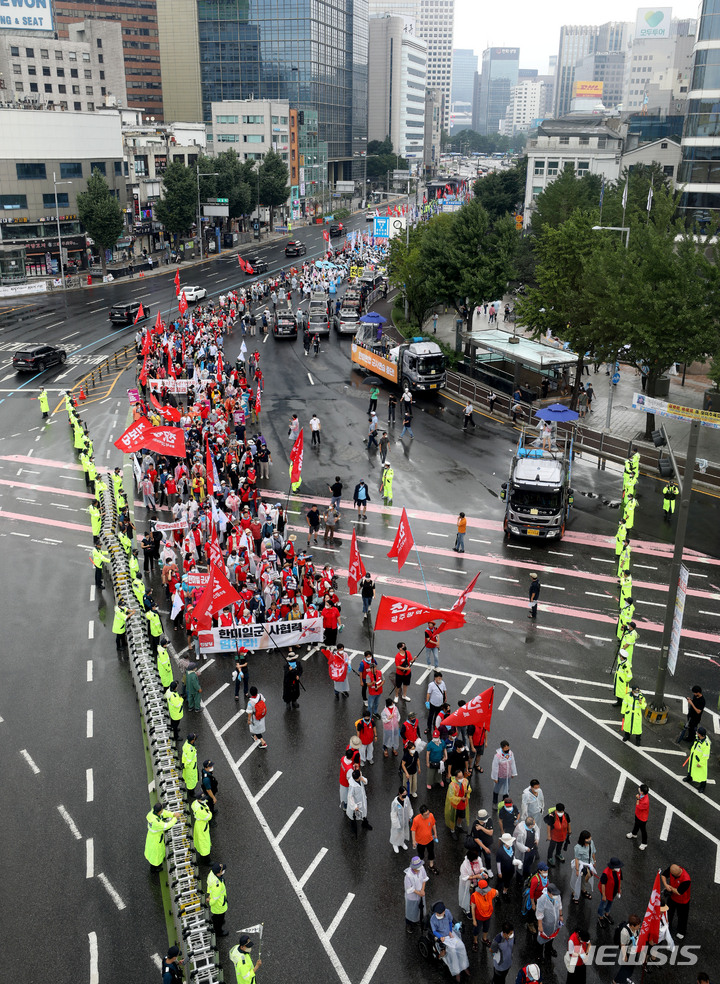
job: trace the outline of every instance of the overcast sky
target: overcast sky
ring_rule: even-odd
[[[602,4],[579,3],[572,0],[509,0],[505,3],[488,0],[455,0],[455,48],[472,48],[479,57],[486,47],[509,46],[520,48],[520,67],[525,68],[536,68],[542,73],[546,72],[550,54],[557,55],[560,27],[565,24],[598,24],[613,20],[634,22],[639,4],[620,0],[606,0]],[[700,6],[697,0],[679,0],[672,7],[673,18],[697,17]]]

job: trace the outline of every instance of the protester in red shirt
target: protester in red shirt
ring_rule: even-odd
[[[647,846],[647,831],[646,826],[649,815],[649,787],[645,784],[641,784],[636,795],[636,800],[634,824],[633,830],[626,835],[628,839],[634,839],[639,832],[642,840],[638,847],[643,852]]]
[[[435,622],[431,621],[425,631],[425,647],[427,651],[427,665],[431,667],[433,660],[435,668],[439,668],[439,644],[438,640],[439,632]]]
[[[334,605],[326,605],[322,609],[320,613],[323,621],[324,631],[324,644],[330,646],[336,646],[338,631],[340,624],[340,610]]]
[[[400,641],[397,645],[397,652],[395,658],[395,680],[394,689],[395,691],[394,702],[397,703],[401,695],[406,702],[412,699],[407,696],[407,689],[411,681],[411,670],[413,659],[404,642]]]

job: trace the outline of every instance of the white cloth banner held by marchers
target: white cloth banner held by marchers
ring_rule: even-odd
[[[224,652],[233,653],[243,647],[249,650],[264,650],[276,647],[284,648],[323,642],[323,623],[321,618],[313,618],[293,621],[280,621],[261,624],[251,624],[200,631],[198,635],[201,653]]]

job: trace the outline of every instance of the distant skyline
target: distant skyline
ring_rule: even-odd
[[[579,4],[570,0],[556,0],[552,3],[541,5],[530,0],[514,0],[509,5],[481,3],[476,0],[455,0],[455,32],[454,47],[474,50],[479,57],[486,47],[520,47],[520,68],[537,68],[541,74],[547,71],[550,56],[558,53],[560,27],[564,24],[599,24],[611,21],[635,21],[637,8],[652,6],[648,3],[627,2],[629,0],[612,0],[602,5]],[[697,17],[701,6],[698,0],[683,0],[675,4],[662,4],[658,6],[671,6],[673,18]]]

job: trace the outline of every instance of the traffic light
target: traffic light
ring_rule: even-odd
[[[523,215],[520,213],[515,213],[515,227],[517,231],[521,231],[523,227]]]

